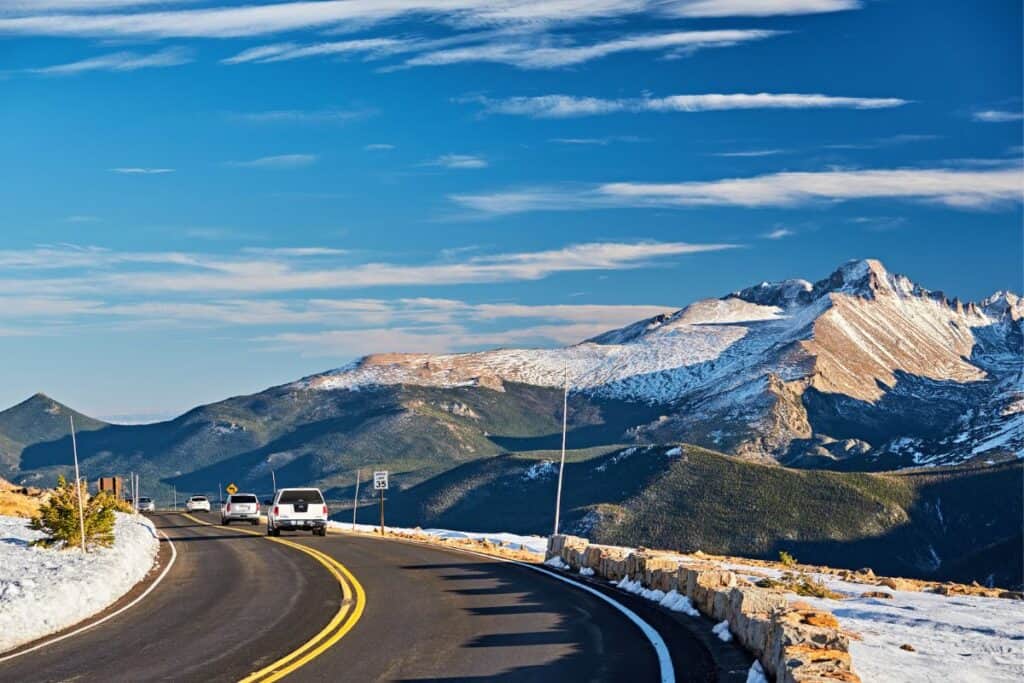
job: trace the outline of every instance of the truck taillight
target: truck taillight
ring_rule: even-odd
[[[279,510],[278,506],[275,505],[273,509],[273,514],[276,516],[280,515],[279,514]]]
[[[325,505],[323,507],[323,513],[325,517],[328,515],[328,507],[329,506]]]
[[[231,504],[229,502],[226,506],[226,511],[229,512],[230,512],[231,508]]]

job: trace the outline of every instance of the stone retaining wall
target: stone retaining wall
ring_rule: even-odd
[[[688,597],[697,610],[718,622],[727,621],[735,639],[758,659],[766,673],[780,683],[801,683],[860,682],[859,677],[853,672],[849,651],[849,639],[831,613],[799,603],[791,603],[781,592],[742,584],[733,572],[715,568],[711,563],[689,562],[677,555],[620,547],[591,544],[587,539],[557,534],[549,538],[547,559],[558,556],[572,569],[591,568],[597,576],[610,580],[628,579],[641,582],[645,587],[667,593],[673,590]]]

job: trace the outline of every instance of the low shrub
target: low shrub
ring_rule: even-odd
[[[114,539],[115,511],[124,509],[124,504],[108,492],[101,492],[94,496],[89,495],[87,486],[83,481],[77,487],[60,475],[55,491],[48,501],[40,506],[39,514],[31,520],[31,528],[45,533],[46,537],[34,543],[46,547],[58,545],[62,548],[77,548],[81,546],[81,529],[79,521],[79,504],[78,495],[82,496],[83,512],[86,546],[110,546]]]

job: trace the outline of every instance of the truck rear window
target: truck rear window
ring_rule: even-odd
[[[257,503],[257,499],[255,495],[234,495],[230,497],[229,502],[234,503]]]
[[[292,504],[301,501],[311,504],[323,504],[323,499],[319,490],[315,489],[299,489],[281,492],[279,503],[286,504]]]

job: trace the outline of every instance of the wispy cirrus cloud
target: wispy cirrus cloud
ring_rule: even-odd
[[[427,281],[433,286],[540,280],[559,273],[628,270],[660,263],[671,257],[730,249],[737,245],[722,243],[652,242],[589,242],[546,251],[501,253],[415,264],[377,262],[349,263],[351,256],[343,252],[327,252],[322,248],[248,252],[232,256],[179,252],[120,252],[97,248],[62,245],[38,247],[33,249],[0,251],[0,289],[9,293],[110,292],[191,292],[206,295],[229,292],[258,293],[352,289],[394,286],[420,286]],[[31,271],[47,272],[68,271],[57,276],[34,277]],[[3,279],[3,270],[12,271],[12,277]]]
[[[317,154],[299,153],[260,157],[255,159],[239,161],[229,161],[224,164],[228,166],[242,168],[277,169],[289,169],[305,167],[314,164],[319,158]]]
[[[182,48],[168,48],[149,54],[141,54],[129,51],[124,51],[98,56],[63,64],[27,69],[32,73],[53,76],[68,76],[86,72],[99,71],[128,72],[142,69],[172,67],[189,63],[193,60],[190,52]]]
[[[381,37],[306,44],[290,42],[253,47],[223,60],[228,64],[281,62],[314,57],[358,55],[370,61],[412,53],[399,64],[405,68],[476,62],[501,63],[525,69],[549,69],[573,66],[622,52],[657,51],[678,55],[713,47],[729,47],[778,35],[779,31],[730,29],[693,31],[655,32],[628,35],[607,40],[582,43],[567,35],[518,31],[484,31],[464,33],[438,39],[404,36]]]
[[[395,149],[395,145],[388,143],[372,143],[364,145],[363,149],[367,151],[389,151]]]
[[[261,36],[284,32],[358,26],[364,28],[395,19],[430,19],[457,28],[512,26],[542,27],[619,20],[630,16],[685,17],[765,16],[824,13],[856,8],[860,4],[852,0],[776,0],[770,3],[744,0],[508,0],[499,3],[488,0],[410,0],[384,3],[379,0],[323,0],[190,8],[162,7],[156,11],[144,11],[151,0],[132,2],[117,0],[81,0],[42,0],[38,6],[25,0],[8,1],[6,16],[0,16],[0,32],[9,34],[111,38],[232,38]],[[122,8],[143,10],[110,12]]]
[[[762,235],[763,238],[773,240],[777,240],[792,236],[796,234],[793,230],[785,228],[776,228]]]
[[[1019,111],[997,110],[984,110],[973,113],[972,118],[976,121],[990,123],[999,123],[1020,121],[1024,120],[1024,112]]]
[[[610,40],[579,45],[568,39],[558,39],[551,36],[494,41],[480,45],[473,45],[425,52],[407,59],[403,64],[408,67],[433,66],[478,62],[499,63],[525,69],[549,69],[574,66],[619,53],[641,51],[661,51],[676,55],[688,54],[701,49],[716,47],[729,47],[748,42],[766,39],[781,34],[777,31],[763,30],[704,30],[630,35]]]
[[[112,172],[127,175],[161,175],[175,172],[175,169],[171,168],[155,167],[117,167],[109,169]]]
[[[874,199],[924,200],[959,209],[986,209],[1008,204],[1017,204],[1024,200],[1024,171],[1015,165],[982,170],[941,168],[923,169],[837,170],[814,172],[785,172],[742,178],[671,183],[618,182],[578,187],[537,187],[478,194],[459,194],[450,196],[459,205],[485,214],[494,215],[543,210],[571,210],[634,207],[677,207],[694,206],[791,207],[816,202],[835,202]]]
[[[233,119],[249,123],[261,124],[284,123],[319,124],[342,124],[365,117],[371,114],[371,110],[361,109],[340,109],[302,110],[289,109],[285,110],[274,110],[234,113],[230,115]]]
[[[606,146],[615,143],[637,143],[649,140],[638,136],[626,135],[611,136],[582,138],[578,137],[562,137],[549,139],[549,142],[566,145],[587,146]]]
[[[437,166],[452,169],[475,169],[486,168],[489,164],[487,160],[481,156],[477,155],[459,154],[445,154],[431,161],[425,163],[426,166]]]
[[[781,149],[755,149],[753,150],[745,150],[724,152],[712,153],[711,156],[730,158],[751,158],[772,156],[784,154],[789,150]]]
[[[878,109],[904,106],[909,101],[899,98],[879,98],[832,96],[820,94],[768,93],[738,94],[702,94],[612,99],[558,94],[528,97],[492,98],[477,96],[460,100],[482,104],[485,113],[526,116],[538,118],[565,118],[629,112],[692,112],[763,109]]]

